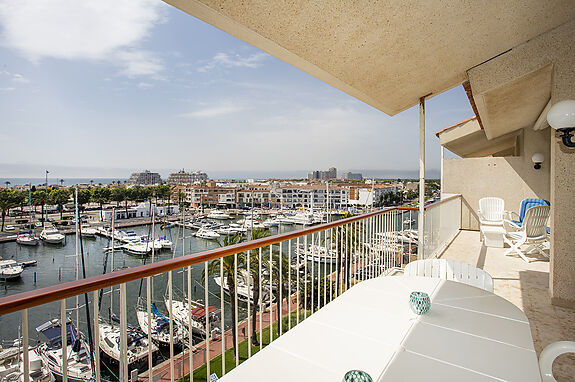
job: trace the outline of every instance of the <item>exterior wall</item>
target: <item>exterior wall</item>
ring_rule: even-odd
[[[521,201],[526,198],[539,198],[550,200],[550,128],[537,132],[529,128],[524,130],[521,157],[497,157],[475,158],[444,159],[444,188],[442,192],[448,194],[462,194],[462,229],[479,230],[477,211],[479,207],[479,199],[489,196],[502,198],[505,202],[505,210],[518,212]],[[541,169],[535,171],[531,157],[536,152],[542,153],[545,158]]]
[[[550,170],[551,232],[550,269],[550,293],[553,304],[575,308],[575,256],[573,255],[575,246],[575,237],[573,230],[575,223],[575,150],[566,148],[557,137],[557,133],[546,131],[551,137],[551,153],[548,164]],[[473,77],[478,81],[502,86],[512,81],[527,70],[536,69],[551,64],[553,65],[551,96],[551,104],[568,99],[575,99],[575,51],[573,41],[575,33],[575,19],[564,24],[524,43],[472,70],[477,72],[470,77],[471,86],[474,86]]]

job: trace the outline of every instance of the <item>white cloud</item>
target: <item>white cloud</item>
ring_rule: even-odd
[[[197,71],[201,72],[205,72],[213,69],[219,66],[226,68],[240,67],[253,68],[257,68],[261,66],[263,61],[268,56],[265,52],[260,52],[244,57],[237,54],[231,55],[227,53],[220,52],[215,55],[208,63],[203,66],[198,68]]]
[[[147,89],[153,87],[154,85],[150,83],[143,82],[139,82],[137,85],[138,88],[143,89]]]
[[[30,83],[30,80],[26,78],[20,74],[14,74],[12,77],[13,81],[21,83]]]
[[[245,110],[243,106],[229,104],[227,105],[221,105],[206,107],[202,109],[192,112],[183,114],[180,116],[187,118],[191,118],[198,119],[219,117],[225,115],[239,112]]]
[[[161,1],[151,0],[108,0],[88,1],[66,0],[8,0],[0,3],[0,22],[4,28],[1,37],[2,44],[17,50],[29,60],[38,61],[44,58],[52,58],[74,60],[99,60],[112,62],[122,67],[122,73],[134,76],[156,74],[163,69],[161,62],[150,53],[144,51],[138,46],[147,36],[154,25],[162,21],[160,14]]]
[[[9,92],[15,90],[15,88],[11,87],[7,87],[5,88],[0,88],[0,92]]]

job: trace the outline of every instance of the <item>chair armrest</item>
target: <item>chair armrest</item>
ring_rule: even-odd
[[[506,229],[507,231],[507,225],[511,228],[515,230],[521,230],[522,227],[518,225],[512,221],[507,219],[504,219],[503,222],[504,222],[504,226]]]
[[[566,353],[575,353],[575,342],[571,341],[559,341],[550,344],[546,346],[540,354],[539,363],[540,371],[543,382],[557,382],[552,373],[552,369],[553,361],[559,356]]]
[[[510,220],[514,220],[518,221],[520,220],[520,216],[518,214],[513,211],[505,211],[505,215],[506,214],[508,219]]]

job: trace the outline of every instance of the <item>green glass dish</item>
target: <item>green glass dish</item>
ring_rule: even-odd
[[[343,380],[345,382],[373,382],[372,377],[371,379],[370,375],[363,371],[359,370],[351,370],[346,373]]]
[[[411,310],[416,314],[421,315],[427,313],[429,310],[431,305],[430,298],[428,294],[424,292],[412,292],[410,295],[410,301],[409,299]]]

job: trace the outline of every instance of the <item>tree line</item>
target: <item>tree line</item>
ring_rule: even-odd
[[[5,218],[11,209],[19,208],[22,215],[24,207],[29,205],[33,206],[34,214],[39,206],[41,209],[41,221],[43,221],[47,206],[56,206],[60,214],[61,220],[65,204],[75,201],[75,193],[73,187],[67,188],[37,189],[33,185],[30,190],[17,190],[6,188],[0,188],[1,231],[4,231]],[[170,203],[172,190],[169,185],[148,186],[150,187],[135,186],[130,188],[122,187],[109,188],[107,187],[95,187],[78,190],[78,204],[80,209],[83,209],[84,205],[91,202],[98,203],[102,212],[104,203],[116,202],[119,207],[122,202],[127,211],[129,202],[157,201],[161,200]]]

